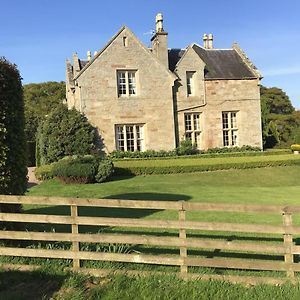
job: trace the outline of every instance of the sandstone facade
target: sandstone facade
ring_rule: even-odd
[[[132,32],[124,25],[105,47],[92,58],[88,54],[88,60],[80,60],[75,53],[72,64],[67,60],[66,96],[69,109],[73,107],[85,114],[92,124],[97,127],[107,153],[117,149],[125,151],[143,150],[173,150],[183,138],[190,138],[200,150],[215,147],[248,145],[262,147],[259,85],[261,76],[239,47],[235,44],[233,49],[222,50],[212,49],[212,36],[205,37],[205,47],[194,44],[184,49],[167,49],[167,34],[163,29],[162,15],[156,17],[156,32],[152,39],[152,49],[146,48]]]

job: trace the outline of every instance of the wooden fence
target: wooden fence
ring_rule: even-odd
[[[283,206],[241,205],[202,203],[191,203],[183,201],[159,201],[69,198],[50,197],[0,196],[0,203],[31,205],[68,206],[71,212],[67,215],[57,215],[29,213],[0,213],[0,221],[9,222],[55,224],[67,224],[71,228],[71,232],[47,232],[0,230],[0,240],[47,241],[45,242],[56,241],[73,243],[69,250],[40,249],[5,246],[0,247],[0,256],[31,257],[69,259],[73,260],[73,269],[101,274],[104,270],[86,269],[82,267],[80,261],[87,260],[131,263],[176,266],[180,268],[179,275],[185,277],[195,277],[231,280],[236,282],[257,283],[263,282],[274,283],[281,283],[287,280],[296,282],[295,272],[300,272],[300,264],[294,261],[294,256],[300,253],[300,247],[293,242],[293,235],[300,233],[300,227],[292,225],[292,214],[300,214],[300,206]],[[192,211],[223,212],[241,213],[276,214],[282,217],[282,224],[277,226],[273,225],[242,224],[234,223],[191,221],[186,220],[186,213]],[[178,212],[178,220],[158,220],[138,218],[127,218],[87,216],[81,216],[78,212],[78,207],[93,207],[128,209],[172,210]],[[169,254],[115,253],[91,251],[82,251],[80,243],[102,243],[121,244],[144,245],[156,247],[166,247],[178,249],[178,254]],[[201,275],[189,272],[189,267],[204,267],[225,269],[279,271],[284,272],[285,276],[280,278],[247,276],[219,275]],[[223,239],[216,239],[212,234],[210,238],[199,236],[199,232],[205,232],[206,236],[211,232],[236,233],[277,235],[281,241],[274,243],[257,241],[242,241]],[[110,233],[80,233],[79,227],[83,225],[114,227],[132,229],[148,229],[161,230],[165,233],[172,232],[169,236],[153,233]],[[201,251],[208,251],[231,252],[232,256],[243,254],[242,258],[220,257],[206,257],[188,253],[196,250]],[[261,254],[264,258],[254,259],[248,256],[252,254],[257,255]],[[174,236],[174,231],[178,233],[178,237]],[[278,256],[282,257],[282,261],[278,260]],[[196,232],[198,236],[189,233]]]

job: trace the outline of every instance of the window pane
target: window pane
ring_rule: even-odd
[[[116,133],[117,145],[117,149],[121,151],[124,151],[124,133],[123,126],[118,126],[116,127],[117,135]]]
[[[192,141],[192,132],[186,132],[185,135],[186,140],[188,140],[188,139]]]
[[[223,125],[223,129],[228,129],[229,128],[228,119],[228,113],[222,113],[222,119]]]
[[[126,133],[127,149],[125,150],[130,151],[134,151],[134,127],[132,126],[126,126]]]
[[[229,136],[228,131],[223,131],[223,145],[225,146],[229,146]]]
[[[126,73],[124,72],[118,72],[118,94],[121,95],[126,95]]]
[[[128,77],[129,93],[131,95],[135,95],[136,93],[136,88],[135,73],[133,72],[128,72]]]
[[[185,114],[185,130],[188,131],[188,130],[192,130],[192,127],[191,114]]]
[[[237,128],[236,115],[235,111],[234,113],[233,111],[231,114],[231,128]]]
[[[237,144],[237,131],[236,130],[232,130],[231,133],[231,144],[232,146],[236,146]]]
[[[195,137],[194,141],[196,141],[194,143],[197,148],[200,148],[200,132],[195,132]]]
[[[196,72],[188,72],[186,73],[187,87],[187,94],[189,95],[193,95],[194,93],[194,73]]]
[[[195,114],[193,115],[194,117],[194,129],[195,131],[199,131],[200,129],[200,114]]]

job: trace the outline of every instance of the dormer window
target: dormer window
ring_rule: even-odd
[[[124,96],[127,97],[136,95],[136,71],[132,71],[122,70],[118,71],[117,72],[117,76],[118,92],[118,96],[120,97]]]
[[[187,71],[186,74],[187,90],[187,96],[194,96],[195,94],[195,86],[194,82],[195,78],[195,72],[193,71]]]

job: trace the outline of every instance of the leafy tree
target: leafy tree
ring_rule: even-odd
[[[96,142],[97,144],[96,132],[94,128],[81,113],[74,109],[68,110],[66,106],[61,103],[57,108],[53,110],[41,124],[38,131],[37,142],[37,161],[38,165],[42,165],[51,163],[57,161],[65,156],[90,154],[97,151]]]
[[[283,90],[279,88],[275,87],[267,88],[263,86],[261,86],[261,100],[265,102],[268,107],[270,111],[270,113],[277,114],[290,114],[295,110],[289,98]]]
[[[280,89],[275,87],[269,88],[262,86],[261,89],[261,101],[262,123],[264,147],[266,148],[279,147],[289,147],[293,143],[299,142],[300,134],[300,112],[296,111],[292,105],[290,100],[286,93]]]
[[[23,89],[24,91],[25,113],[25,130],[28,149],[29,161],[29,165],[35,165],[35,149],[37,129],[39,125],[52,110],[62,103],[65,98],[65,82],[43,82],[45,83],[30,84],[24,85]]]
[[[23,195],[27,188],[27,182],[26,151],[24,129],[24,106],[21,79],[19,72],[16,66],[7,61],[5,58],[0,58],[0,194],[6,194]],[[0,211],[19,211],[21,207],[18,205],[0,205]]]

